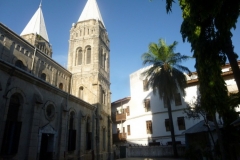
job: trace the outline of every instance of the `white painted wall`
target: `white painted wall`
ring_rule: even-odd
[[[168,118],[167,108],[164,108],[163,101],[159,98],[158,94],[154,95],[152,89],[147,90],[149,91],[144,92],[143,87],[143,83],[144,77],[140,74],[149,67],[145,67],[135,72],[130,75],[130,86],[131,100],[126,104],[122,104],[123,109],[128,105],[130,109],[130,114],[127,118],[126,121],[119,124],[113,125],[113,133],[116,133],[114,127],[120,128],[120,134],[122,131],[122,127],[125,127],[125,131],[127,134],[127,125],[130,125],[131,134],[127,136],[127,142],[140,145],[148,145],[148,142],[152,142],[153,139],[157,142],[160,142],[165,145],[169,140],[171,142],[170,131],[166,131],[165,124],[165,119],[169,119]],[[185,97],[181,94],[182,105],[175,106],[175,101],[171,103],[173,119],[174,127],[175,131],[176,141],[181,141],[182,144],[185,144],[185,139],[184,134],[181,133],[186,130],[179,130],[177,120],[178,117],[183,117],[187,116],[182,112],[188,103],[194,102],[199,94],[198,88],[197,84],[193,86],[190,86],[185,89],[186,93]],[[200,121],[204,119],[202,118],[198,120],[188,119],[185,118],[185,125],[187,129],[198,123]],[[236,84],[234,79],[229,79],[231,80],[226,80],[226,84],[228,88],[232,91],[237,90]],[[152,120],[152,126],[153,134],[147,134],[146,129],[146,121]],[[144,99],[150,99],[150,104],[151,108],[149,112],[145,112],[144,103]],[[186,75],[188,80],[191,80],[191,78],[196,79],[197,76],[190,77]],[[122,107],[118,107],[117,110],[118,110]],[[113,107],[112,110],[116,110]],[[230,70],[229,69],[224,70]]]

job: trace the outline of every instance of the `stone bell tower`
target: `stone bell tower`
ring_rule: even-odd
[[[110,56],[109,41],[107,32],[99,10],[96,0],[88,0],[77,22],[72,24],[72,27],[70,31],[69,49],[68,58],[68,70],[73,73],[72,79],[71,94],[72,94],[94,105],[97,105],[101,112],[103,112],[109,115],[111,114],[110,107],[110,69],[109,64]]]

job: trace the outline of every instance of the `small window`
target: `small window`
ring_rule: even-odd
[[[179,117],[177,118],[178,124],[179,131],[180,130],[185,130],[185,124],[184,117]]]
[[[130,135],[131,135],[130,126],[131,125],[127,125],[127,134]]]
[[[17,60],[15,63],[15,66],[19,68],[24,69],[25,67],[22,61],[21,60]]]
[[[46,74],[44,73],[42,73],[40,77],[42,80],[46,81]]]
[[[170,131],[170,123],[169,119],[165,119],[165,123],[166,131]]]
[[[59,85],[59,89],[63,90],[63,84],[61,82]]]
[[[91,62],[91,48],[87,48],[87,63],[85,64],[90,64]]]
[[[146,126],[147,134],[152,134],[152,121],[146,121]]]
[[[150,111],[150,99],[145,99],[144,103],[145,111],[146,112]]]
[[[143,91],[148,91],[149,89],[148,84],[148,80],[146,79],[144,80],[143,81]]]
[[[182,105],[181,98],[181,97],[180,93],[176,93],[174,97],[175,99],[175,106],[177,106]]]

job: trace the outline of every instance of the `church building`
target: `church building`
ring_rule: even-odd
[[[72,26],[70,30],[68,61],[67,69],[62,66],[52,59],[52,48],[50,44],[41,7],[41,4],[20,35],[17,34],[6,26],[0,23],[0,160],[10,159],[19,160],[65,160],[69,159],[73,160],[77,159],[85,160],[98,159],[105,160],[112,159],[112,135],[110,77],[110,54],[108,34],[99,9],[96,0],[88,0],[79,18]]]

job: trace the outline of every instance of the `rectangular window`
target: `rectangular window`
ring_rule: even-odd
[[[180,93],[176,93],[174,97],[175,99],[175,106],[177,106],[182,105],[181,98],[181,97]]]
[[[166,131],[170,131],[170,123],[169,119],[165,119],[165,123]]]
[[[185,124],[184,117],[179,117],[177,118],[178,126],[179,130],[185,130],[186,128],[185,129]]]
[[[148,120],[150,121],[146,121],[146,128],[147,134],[152,134],[152,121]]]
[[[145,99],[144,102],[145,112],[151,111],[150,110],[150,99]]]
[[[128,135],[131,135],[130,129],[130,125],[127,125],[127,131]]]
[[[148,80],[146,79],[144,80],[143,81],[143,91],[148,91],[149,90],[148,85]]]

